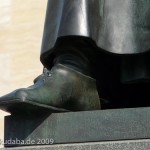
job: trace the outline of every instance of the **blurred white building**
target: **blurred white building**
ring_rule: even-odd
[[[32,84],[34,78],[39,75],[42,71],[42,66],[39,60],[41,43],[42,39],[42,35],[44,24],[44,19],[46,10],[46,6],[47,0],[28,0],[24,1],[20,0],[0,0],[0,96],[1,96],[21,87],[26,87]],[[4,127],[3,122],[3,118],[6,113],[0,111],[0,139],[3,139],[3,132]]]

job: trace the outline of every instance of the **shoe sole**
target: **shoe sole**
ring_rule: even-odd
[[[20,99],[16,99],[14,100],[8,100],[7,102],[5,101],[1,101],[0,104],[0,109],[2,109],[4,111],[8,112],[12,114],[26,114],[33,115],[38,113],[42,114],[40,113],[54,113],[65,112],[69,112],[69,110],[61,108],[58,108],[51,106],[43,104],[35,103],[37,102],[25,101],[21,101]]]

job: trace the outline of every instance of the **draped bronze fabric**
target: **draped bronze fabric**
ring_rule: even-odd
[[[46,66],[48,61],[49,65],[53,59],[52,54],[56,52],[56,49],[60,46],[57,44],[58,38],[60,41],[66,38],[78,37],[78,39],[83,39],[85,38],[90,40],[94,43],[95,49],[91,47],[92,53],[96,55],[95,48],[98,52],[104,51],[110,54],[114,54],[124,56],[123,54],[133,55],[142,53],[149,52],[150,48],[150,0],[48,0],[46,17],[45,22],[41,52],[41,59],[42,63]],[[121,68],[119,68],[121,76],[121,80],[124,82],[128,82],[138,80],[138,79],[142,80],[145,78],[150,80],[150,71],[146,69],[150,68],[147,63],[148,58],[142,56],[142,60],[140,57],[132,59],[127,57],[122,58]],[[142,61],[139,66],[137,61]],[[72,41],[68,41],[67,45]],[[81,51],[85,48],[81,49]],[[99,63],[103,63],[102,61]]]
[[[54,46],[58,37],[62,38],[68,36],[78,36],[87,37],[95,42],[98,47],[103,49],[109,52],[119,54],[130,54],[146,52],[150,49],[150,0],[48,0],[47,10],[44,30],[42,46],[41,55],[47,52],[51,53],[53,48],[54,51]]]

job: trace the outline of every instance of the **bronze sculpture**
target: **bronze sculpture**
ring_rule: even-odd
[[[150,37],[150,0],[89,0],[49,0],[48,3],[43,38],[41,54],[41,61],[46,69],[44,69],[44,73],[35,80],[34,85],[28,88],[17,90],[0,98],[0,108],[7,111],[15,112],[19,106],[15,106],[23,103],[30,106],[24,109],[33,109],[37,106],[50,109],[50,111],[58,112],[63,111],[72,111],[93,110],[100,109],[98,93],[99,90],[102,105],[106,106],[109,105],[108,108],[119,107],[130,107],[126,101],[129,97],[124,98],[125,103],[118,103],[120,100],[122,92],[119,91],[121,86],[123,93],[126,86],[134,88],[134,83],[142,84],[142,87],[146,87],[150,76],[148,68],[148,63],[144,63],[149,61]],[[109,104],[111,99],[112,101],[116,99],[115,105]],[[98,91],[96,88],[95,78],[98,82]],[[115,87],[118,91],[116,92]]]

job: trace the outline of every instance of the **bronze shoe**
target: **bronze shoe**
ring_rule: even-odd
[[[15,113],[28,113],[30,114],[40,112],[40,113],[45,111],[48,112],[56,112],[77,111],[81,111],[96,110],[100,109],[100,102],[99,97],[97,92],[95,79],[92,78],[79,72],[64,65],[60,64],[56,64],[50,71],[46,69],[45,70],[42,75],[41,75],[34,80],[34,85],[31,86],[27,88],[22,88],[14,91],[4,96],[0,97],[0,109],[1,109],[8,112]]]

